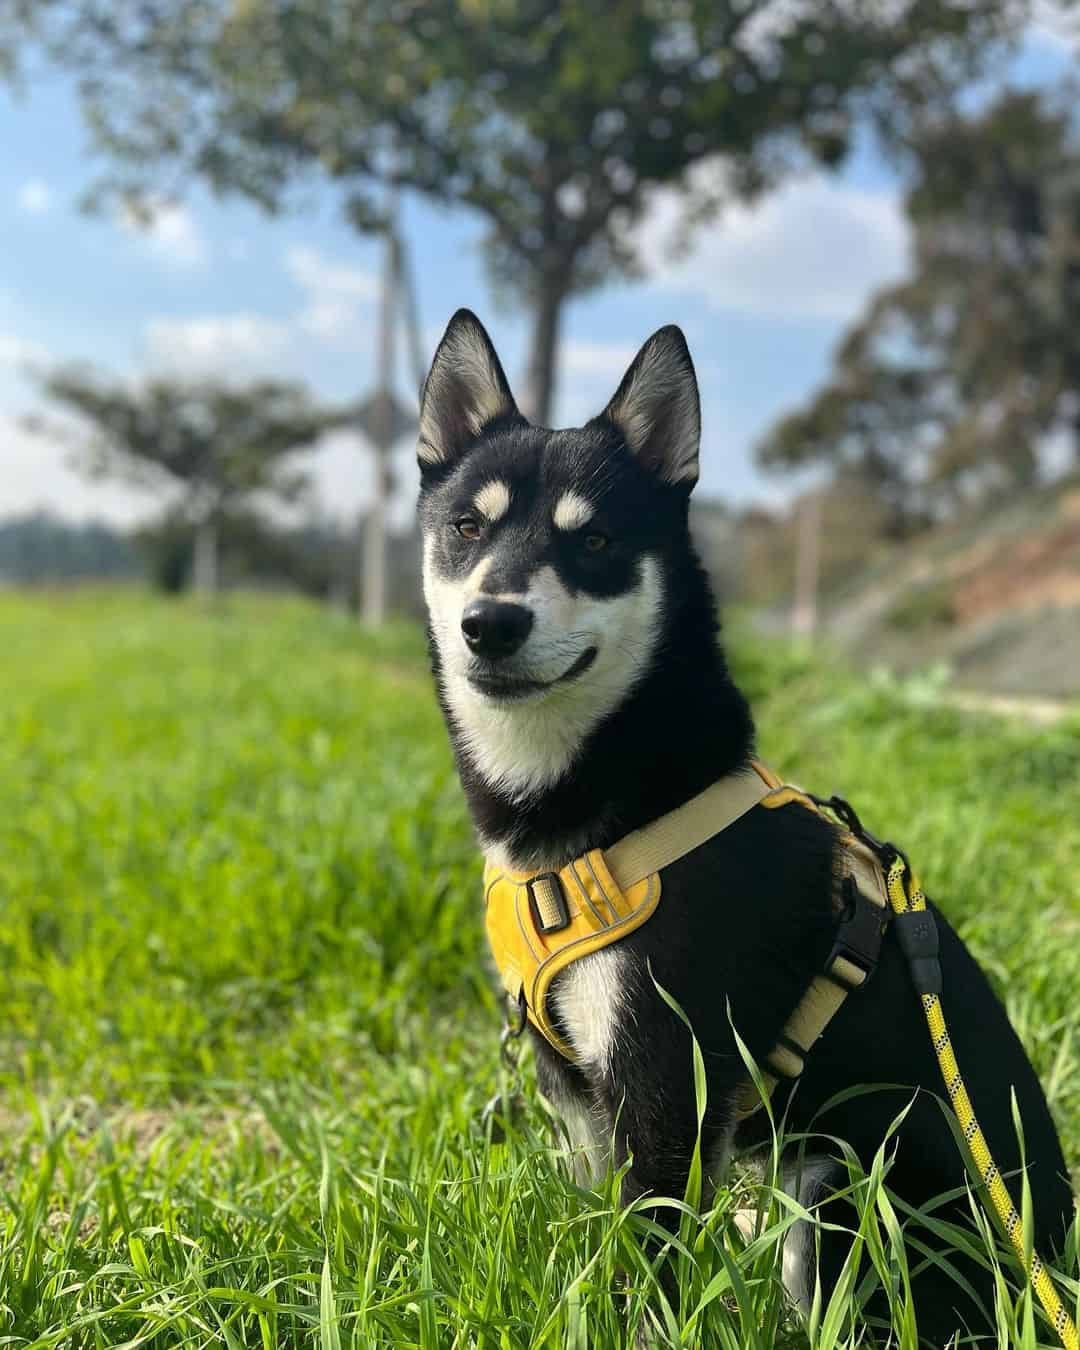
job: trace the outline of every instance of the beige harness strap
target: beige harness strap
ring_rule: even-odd
[[[770,785],[758,770],[751,767],[721,779],[684,804],[640,829],[629,834],[605,852],[605,859],[612,876],[620,887],[625,890],[690,853],[718,834],[757,805],[771,790]]]
[[[657,873],[712,839],[755,806],[779,807],[793,801],[817,812],[816,802],[799,790],[785,785],[756,761],[747,768],[720,780],[681,806],[617,842],[604,855],[610,874],[624,890]],[[763,1075],[769,1095],[780,1078],[794,1080],[801,1076],[807,1055],[841,1007],[848,993],[862,986],[869,974],[837,945],[826,969],[815,976],[791,1015],[780,1038],[766,1058]],[[860,894],[881,912],[883,925],[890,909],[881,868],[873,853],[850,833],[843,840],[847,874]],[[762,1103],[752,1083],[748,1083],[737,1106],[739,1119],[752,1114]]]
[[[808,1055],[842,1005],[848,994],[865,983],[869,973],[838,946],[825,970],[815,976],[786,1024],[780,1039],[766,1058],[767,1072],[763,1072],[765,1091],[770,1096],[780,1078],[794,1080],[801,1075]],[[881,912],[881,925],[883,929],[890,912],[885,882],[880,865],[871,850],[850,834],[843,841],[848,875],[861,895]],[[750,1115],[762,1104],[751,1082],[740,1099],[737,1113],[740,1120]]]

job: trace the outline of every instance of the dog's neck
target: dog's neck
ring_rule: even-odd
[[[554,783],[523,798],[493,785],[479,771],[443,702],[470,810],[486,853],[520,869],[558,868],[591,847],[603,847],[679,805],[718,778],[745,764],[752,751],[753,727],[747,703],[731,679],[716,637],[715,611],[705,578],[698,577],[667,620],[650,667],[626,700],[588,735],[566,771]]]

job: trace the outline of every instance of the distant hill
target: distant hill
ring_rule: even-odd
[[[143,570],[129,537],[99,522],[79,523],[68,521],[43,510],[0,521],[0,583],[15,584],[51,583],[93,578],[120,578],[138,575]]]
[[[865,663],[880,662],[901,671],[940,661],[948,662],[959,685],[1002,693],[1023,693],[1065,697],[1080,695],[1080,476],[1075,476],[875,554],[870,564],[849,568],[845,576],[828,587],[822,597],[822,629]]]

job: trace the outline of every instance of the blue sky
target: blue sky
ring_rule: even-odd
[[[0,516],[41,506],[75,517],[131,522],[158,509],[160,500],[113,483],[89,483],[67,464],[64,451],[28,436],[18,419],[35,405],[26,367],[82,359],[118,377],[136,378],[151,371],[302,378],[327,400],[354,398],[371,386],[379,247],[348,229],[332,191],[313,184],[303,195],[303,210],[271,220],[240,201],[217,202],[200,193],[163,212],[148,232],[116,217],[87,217],[76,204],[94,172],[70,82],[50,74],[16,97],[0,88],[0,461]],[[665,246],[676,212],[671,199],[658,197],[643,226],[643,249],[651,265],[648,281],[612,285],[569,306],[555,422],[578,423],[602,407],[640,342],[661,323],[678,322],[687,331],[704,398],[703,490],[740,502],[782,499],[791,484],[762,476],[752,464],[752,443],[776,417],[808,397],[828,369],[830,349],[874,289],[904,274],[908,239],[899,206],[899,186],[889,168],[868,144],[838,177],[811,175],[792,183],[751,211],[735,207],[698,234],[691,256],[673,263]],[[429,352],[453,309],[468,304],[488,323],[513,383],[521,383],[528,326],[523,314],[496,309],[479,254],[480,221],[408,199],[403,220],[418,282],[422,326]],[[319,510],[346,516],[362,508],[370,483],[368,457],[361,441],[341,434],[310,458]],[[1032,33],[1008,74],[1013,83],[1047,83],[1066,68],[1067,48],[1042,25]],[[409,514],[414,481],[410,448],[402,447],[400,518]],[[401,388],[409,394],[403,350]]]

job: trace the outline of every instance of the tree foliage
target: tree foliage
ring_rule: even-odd
[[[216,587],[217,530],[229,513],[256,497],[296,500],[308,482],[295,465],[295,457],[346,416],[315,406],[303,387],[265,380],[240,387],[210,381],[190,382],[153,378],[137,389],[113,383],[82,369],[69,368],[54,371],[43,379],[44,395],[70,416],[62,422],[30,418],[32,429],[73,446],[82,466],[91,474],[120,476],[143,488],[172,488],[177,497],[174,506],[204,532],[206,588]]]
[[[440,201],[468,206],[487,223],[486,246],[495,280],[532,308],[535,323],[530,368],[531,410],[544,419],[550,402],[559,318],[566,297],[641,268],[632,230],[658,186],[684,195],[688,228],[732,198],[763,190],[796,163],[840,163],[862,112],[899,134],[927,104],[952,92],[1026,12],[1028,0],[855,0],[688,0],[651,4],[620,0],[600,6],[587,0],[37,0],[51,51],[77,69],[93,135],[114,168],[100,190],[144,197],[195,177],[219,192],[239,192],[273,211],[285,205],[297,180],[320,174],[339,184],[352,220],[363,228],[379,222],[381,185],[394,182]]]
[[[1038,477],[1042,449],[1050,432],[1066,431],[1080,451],[1080,155],[1068,110],[1029,92],[1008,94],[973,118],[949,120],[924,132],[915,145],[917,173],[905,204],[913,235],[913,266],[909,279],[880,293],[839,346],[831,378],[807,407],[782,421],[758,449],[766,465],[792,467],[819,460],[860,474],[907,514],[932,514],[963,500],[1029,485]]]
[[[18,58],[20,49],[27,41],[41,36],[35,20],[38,11],[33,0],[0,0],[0,80],[9,80],[18,75]]]
[[[151,487],[166,482],[180,489],[184,502],[195,517],[217,513],[258,492],[290,501],[307,483],[290,462],[297,452],[314,444],[321,434],[337,421],[337,415],[315,406],[302,386],[265,380],[244,386],[153,378],[138,389],[112,383],[77,367],[54,371],[42,381],[45,395],[76,418],[76,430],[51,424],[50,429],[76,446],[89,473],[121,475],[139,485]]]

